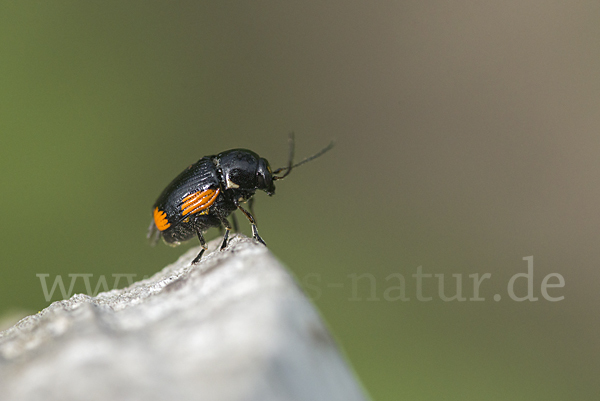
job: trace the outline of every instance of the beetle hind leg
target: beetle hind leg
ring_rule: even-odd
[[[204,239],[202,232],[198,230],[197,233],[198,238],[200,242],[202,249],[192,262],[192,265],[197,264],[200,260],[203,254],[208,248]]]

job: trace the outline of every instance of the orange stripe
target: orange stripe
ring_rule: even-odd
[[[187,196],[183,199],[184,202],[181,207],[183,216],[189,213],[196,213],[206,209],[212,205],[216,199],[220,192],[220,188],[216,189],[208,189],[204,191],[191,194]]]
[[[187,206],[182,206],[182,215],[185,215],[189,213],[195,213],[207,208],[212,204],[213,199],[203,198]]]
[[[203,198],[207,197],[206,191],[204,192],[196,192],[189,195],[184,198],[183,197],[183,202],[181,206],[182,210],[188,208],[192,206],[192,207],[202,202]]]
[[[153,214],[155,224],[159,231],[163,231],[170,227],[171,224],[168,221],[166,217],[166,212],[162,211],[161,211],[156,207]]]
[[[210,189],[205,191],[192,194],[183,199],[187,200],[182,206],[182,215],[185,215],[189,213],[196,213],[206,209],[215,201],[221,189],[213,190],[215,189]]]
[[[198,204],[203,202],[204,198],[206,198],[213,194],[214,191],[210,190],[206,190],[208,191],[201,192],[197,192],[187,196],[183,199],[184,203],[182,204],[182,208],[187,208],[192,205]]]

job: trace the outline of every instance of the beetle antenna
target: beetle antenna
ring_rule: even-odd
[[[311,156],[306,158],[300,162],[292,166],[294,168],[313,160],[319,157],[334,147],[334,141],[331,141],[327,146],[317,153]]]
[[[289,175],[292,169],[315,159],[319,157],[331,149],[334,145],[334,141],[317,153],[311,156],[306,158],[297,164],[293,164],[294,148],[294,134],[295,133],[291,132],[289,138],[290,143],[289,160],[287,167],[283,167],[273,171],[273,175],[279,173],[282,171],[287,171],[281,176],[273,176],[273,180],[280,180]]]
[[[289,143],[289,148],[288,167],[280,168],[274,171],[273,174],[276,174],[284,170],[288,170],[282,176],[278,177],[274,176],[273,180],[282,179],[288,175],[291,171],[294,166],[293,165],[293,161],[295,150],[295,136],[294,132],[290,132],[288,139]]]

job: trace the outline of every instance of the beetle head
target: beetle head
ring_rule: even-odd
[[[267,160],[258,156],[256,153],[246,149],[233,149],[228,151],[220,153],[217,157],[219,161],[219,165],[223,175],[223,178],[226,189],[233,189],[241,191],[247,191],[252,193],[256,190],[263,190],[270,195],[274,194],[275,188],[273,182],[272,174]]]
[[[260,158],[258,163],[258,167],[256,172],[257,184],[257,189],[263,190],[270,196],[274,195],[275,189],[272,172],[268,162],[265,158]]]

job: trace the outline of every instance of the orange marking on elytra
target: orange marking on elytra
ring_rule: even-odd
[[[182,205],[182,209],[202,203],[206,201],[205,198],[207,198],[215,191],[209,190],[207,191],[194,193],[187,196],[183,199],[184,203]]]
[[[191,213],[196,213],[209,208],[213,204],[220,192],[220,188],[215,189],[208,189],[204,191],[200,192],[196,192],[187,196],[183,199],[183,203],[181,207],[182,211],[182,216]]]
[[[166,216],[166,212],[162,211],[161,211],[156,207],[153,214],[155,224],[159,231],[163,231],[170,227],[170,224]]]

